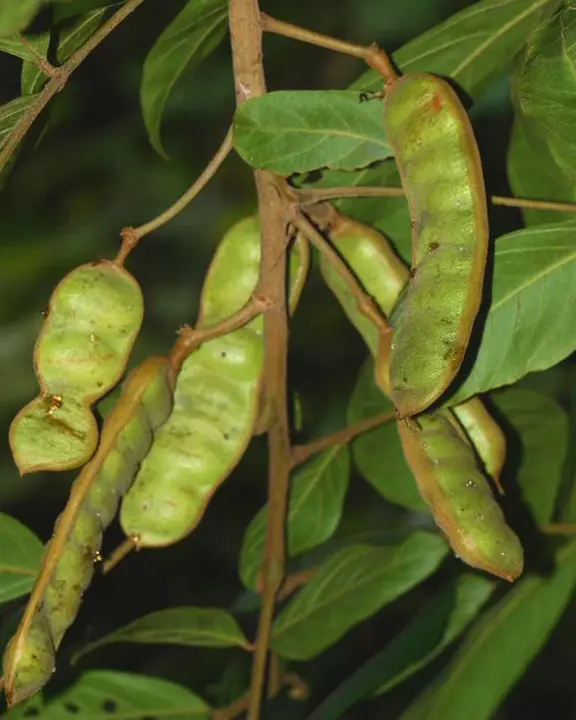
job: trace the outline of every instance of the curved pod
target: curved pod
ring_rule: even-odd
[[[387,90],[385,101],[385,127],[394,152],[409,205],[413,229],[411,279],[395,317],[390,362],[390,377],[392,397],[401,416],[414,415],[426,409],[444,393],[460,368],[481,302],[489,236],[486,197],[480,156],[469,119],[456,94],[444,80],[428,74],[408,74],[393,82]]]
[[[22,701],[39,690],[50,678],[55,666],[55,654],[66,631],[76,617],[83,594],[91,581],[101,545],[103,532],[115,516],[120,499],[132,482],[139,463],[147,452],[158,429],[167,418],[172,405],[171,368],[166,358],[150,358],[137,367],[127,378],[117,405],[107,418],[103,427],[100,446],[92,461],[85,466],[73,485],[66,507],[55,523],[53,535],[46,548],[41,570],[16,633],[7,646],[3,659],[6,698],[10,706]]]
[[[79,266],[64,277],[52,293],[46,319],[35,345],[34,367],[42,393],[19,412],[10,427],[9,437],[13,456],[21,474],[47,470],[71,470],[86,462],[94,452],[99,436],[91,406],[117,383],[122,375],[142,322],[144,309],[143,297],[138,282],[122,267],[108,260]]]
[[[142,464],[134,484],[123,500],[120,517],[124,532],[142,547],[165,546],[179,541],[194,529],[203,515],[212,495],[233,470],[244,453],[254,431],[258,415],[264,360],[263,319],[260,315],[238,330],[206,342],[186,359],[178,376],[174,396],[174,407],[170,417],[159,433],[149,454]],[[260,265],[260,230],[256,218],[248,218],[234,226],[221,241],[207,274],[202,292],[199,327],[206,327],[219,322],[242,308],[256,288]],[[308,244],[298,238],[290,252],[290,305],[293,310],[304,285],[309,262]]]

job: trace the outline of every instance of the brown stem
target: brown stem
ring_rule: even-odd
[[[540,526],[540,530],[547,534],[576,535],[576,524],[551,523]]]
[[[381,413],[354,424],[306,444],[292,447],[292,468],[305,462],[313,455],[329,448],[335,445],[344,445],[348,443],[358,435],[368,431],[396,419],[396,413],[394,411],[386,413]]]
[[[171,221],[200,193],[216,173],[232,149],[232,125],[228,131],[221,145],[200,175],[186,192],[170,207],[154,219],[136,228],[125,228],[122,232],[122,245],[115,262],[121,265],[129,254],[143,237]]]
[[[323,254],[334,269],[346,282],[356,301],[358,310],[377,328],[380,335],[384,336],[390,333],[390,328],[375,302],[364,290],[358,282],[354,274],[338,253],[317,229],[297,205],[292,205],[290,219],[297,229]]]
[[[328,49],[336,52],[353,56],[362,60],[382,74],[388,84],[393,82],[398,76],[386,53],[375,44],[368,46],[357,45],[273,18],[265,13],[261,13],[261,23],[263,31],[283,36],[305,43]]]
[[[285,519],[287,514],[290,467],[290,449],[287,384],[288,328],[288,311],[286,294],[287,258],[286,226],[287,214],[281,191],[286,182],[266,171],[254,171],[258,199],[262,241],[260,274],[257,289],[262,296],[269,298],[272,304],[264,319],[265,358],[263,387],[269,411],[268,445],[269,449],[268,492],[269,509],[264,556],[261,574],[263,581],[262,603],[252,673],[248,720],[259,720],[265,681],[268,652],[276,596],[284,575],[285,557]],[[247,99],[264,95],[267,91],[262,60],[262,32],[258,0],[229,0],[229,19],[237,104],[241,105]]]
[[[59,68],[54,68],[55,72],[34,103],[28,108],[3,145],[0,151],[0,171],[4,168],[14,151],[25,136],[36,119],[54,96],[63,88],[71,74],[106,37],[113,32],[144,0],[128,0],[125,4],[87,40],[85,44],[71,55],[69,59]]]
[[[54,77],[58,74],[59,70],[50,63],[28,40],[24,35],[18,35],[19,39],[22,44],[30,54],[38,67],[43,73],[49,77]]]
[[[212,712],[212,720],[234,720],[241,715],[247,710],[250,700],[250,692],[248,692],[230,705],[224,708],[217,709]]]
[[[402,187],[384,186],[343,186],[345,187],[292,189],[302,207],[319,203],[333,199],[349,197],[402,197],[406,194]],[[550,211],[565,212],[569,213],[576,212],[576,203],[536,200],[494,195],[490,197],[492,204],[501,206]]]
[[[255,292],[244,306],[237,312],[218,323],[201,329],[195,329],[189,326],[183,327],[180,331],[180,335],[171,352],[169,359],[176,372],[178,372],[186,358],[202,344],[207,341],[227,334],[244,326],[257,316],[270,310],[272,303],[270,299]]]
[[[294,592],[314,578],[317,574],[318,570],[317,568],[311,568],[295,572],[287,576],[278,594],[278,602],[283,602],[294,593]]]
[[[126,538],[122,543],[115,548],[115,549],[102,564],[102,574],[104,575],[108,573],[112,570],[135,549],[137,549],[137,542],[132,538]]]

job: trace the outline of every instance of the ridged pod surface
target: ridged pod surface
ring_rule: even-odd
[[[447,412],[442,410],[414,418],[399,420],[398,429],[405,456],[411,468],[423,499],[430,505],[436,522],[445,533],[457,555],[468,564],[510,581],[519,577],[523,569],[523,550],[518,538],[507,525],[499,505],[495,501],[488,483],[477,467],[474,455],[455,423]]]
[[[486,472],[500,489],[500,475],[505,458],[506,444],[503,432],[487,411],[479,398],[473,398],[455,407],[425,414],[418,418],[435,442],[429,443],[420,428],[408,435],[403,445],[406,456],[423,498],[429,503],[435,519],[462,560],[493,574],[511,580],[521,574],[523,561],[522,549],[517,537],[508,526],[478,463],[479,458]],[[394,253],[383,236],[372,228],[344,217],[334,210],[328,212],[323,208],[316,220],[326,230],[331,242],[367,294],[371,296],[381,309],[383,322],[394,306],[408,275],[408,269]],[[325,257],[321,256],[320,267],[323,278],[338,300],[351,322],[360,332],[376,361],[376,381],[385,394],[389,395],[387,355],[389,348],[381,339],[382,323],[378,327],[359,311],[356,300],[345,281]],[[398,428],[405,428],[401,419]]]
[[[427,74],[407,74],[392,83],[387,90],[385,100],[385,128],[396,159],[409,205],[413,230],[411,280],[394,315],[390,363],[390,383],[393,400],[401,416],[413,415],[423,411],[439,398],[449,386],[460,368],[481,303],[489,235],[486,197],[480,156],[469,119],[455,92],[443,79]]]
[[[41,569],[18,629],[4,652],[3,665],[7,703],[11,706],[31,696],[46,684],[55,668],[55,654],[66,631],[76,617],[83,594],[91,581],[102,541],[102,534],[115,516],[120,499],[132,483],[139,464],[148,451],[158,429],[168,417],[172,403],[169,361],[164,358],[150,358],[142,363],[128,376],[118,403],[105,422],[98,451],[89,464],[85,466],[74,483],[66,507],[55,523],[53,536],[46,548]]]
[[[11,424],[9,436],[13,456],[21,474],[47,470],[69,470],[84,464],[95,451],[98,439],[97,425],[91,409],[92,404],[104,395],[118,382],[124,370],[142,322],[144,309],[142,293],[137,282],[123,267],[107,260],[78,267],[63,278],[52,294],[46,318],[36,343],[34,354],[34,367],[42,393],[19,412]]]
[[[142,547],[164,546],[177,542],[193,530],[200,520],[212,495],[232,471],[242,456],[253,434],[258,414],[264,355],[263,319],[260,315],[243,327],[224,336],[205,342],[185,360],[176,383],[173,412],[158,435],[149,454],[142,464],[134,484],[123,500],[120,517],[124,532]],[[250,217],[235,225],[223,238],[214,256],[202,290],[199,328],[208,327],[234,314],[244,306],[256,289],[260,265],[260,231],[257,219]],[[290,307],[295,307],[305,282],[309,263],[309,251],[306,243],[298,239],[290,251]]]

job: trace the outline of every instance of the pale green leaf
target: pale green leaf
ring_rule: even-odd
[[[43,0],[0,0],[0,37],[8,37],[24,29],[29,24],[41,7]]]
[[[451,404],[492,389],[513,383],[528,373],[549,368],[564,359],[576,349],[576,246],[575,242],[576,222],[567,222],[524,229],[498,238],[496,242],[495,263],[491,292],[492,300],[483,330],[479,350],[471,371],[458,391],[450,400]]]
[[[27,528],[17,520],[8,515],[0,513],[0,603],[25,595],[31,590],[40,566],[43,550],[43,546],[39,539]]]
[[[337,528],[342,515],[344,501],[348,487],[350,467],[349,453],[346,446],[335,446],[315,457],[295,473],[292,480],[287,523],[288,554],[292,557],[299,555],[324,542],[331,537]],[[242,547],[240,561],[240,574],[243,582],[248,588],[256,589],[258,575],[263,560],[268,514],[267,505],[253,519],[246,532]]]
[[[120,629],[82,648],[75,656],[75,660],[102,646],[119,642],[147,644],[168,644],[199,647],[241,647],[247,649],[250,645],[235,619],[225,611],[217,608],[180,607],[158,611],[142,617]]]
[[[347,170],[354,169],[391,156],[392,152],[384,131],[382,103],[377,100],[363,101],[359,92],[330,90],[316,91],[277,91],[243,103],[236,113],[234,125],[234,146],[243,159],[253,167],[265,169],[284,175],[326,167]]]
[[[417,530],[397,546],[383,547],[364,545],[352,545],[336,553],[320,566],[318,573],[280,613],[273,626],[271,646],[283,657],[298,660],[305,660],[314,657],[335,643],[352,628],[424,580],[435,571],[449,550],[442,537]]]
[[[145,60],[140,95],[143,117],[152,145],[161,155],[165,156],[160,135],[162,117],[166,103],[175,84],[185,70],[198,65],[220,44],[226,32],[227,12],[227,0],[189,0],[184,8],[161,34]]]
[[[557,552],[555,571],[548,577],[531,575],[524,578],[496,605],[479,620],[445,672],[402,716],[402,720],[490,720],[500,704],[544,645],[573,595],[576,584],[576,540]]]

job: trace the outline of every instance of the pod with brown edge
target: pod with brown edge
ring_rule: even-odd
[[[489,237],[487,204],[480,156],[469,119],[455,92],[443,79],[428,74],[407,74],[392,82],[386,91],[384,119],[386,131],[394,153],[409,205],[412,225],[412,267],[410,281],[394,312],[392,320],[393,331],[390,359],[390,382],[393,401],[401,417],[414,415],[425,410],[447,390],[460,369],[481,303]]]

